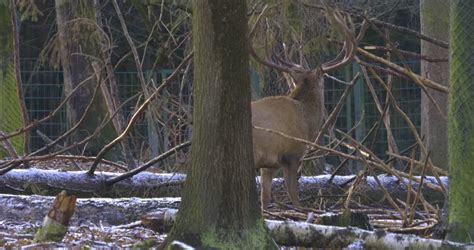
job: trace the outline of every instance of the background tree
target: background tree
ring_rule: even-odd
[[[96,30],[94,23],[96,19],[94,4],[92,0],[81,1],[73,0],[56,0],[55,4],[57,27],[58,25],[58,36],[59,51],[64,79],[64,96],[72,95],[67,106],[67,115],[68,127],[72,127],[80,123],[74,135],[70,141],[72,142],[80,140],[93,133],[101,124],[107,112],[105,103],[100,95],[96,95],[93,100],[92,97],[98,82],[90,62],[90,57],[99,57],[99,38],[95,32]],[[110,140],[115,136],[115,132],[111,124],[95,138],[88,143],[86,152],[93,154],[98,152],[106,142]],[[90,102],[93,102],[86,114],[86,109]],[[81,84],[81,85],[73,94],[73,90]]]
[[[23,127],[27,120],[26,108],[24,107],[21,80],[19,72],[18,29],[19,25],[16,16],[16,9],[13,5],[15,1],[5,0],[0,2],[0,91],[0,132],[7,133],[12,132]],[[28,135],[22,134],[11,139],[11,143],[17,154],[22,154],[27,149],[28,141]],[[0,144],[0,158],[6,155]],[[15,157],[13,154],[11,157]]]
[[[429,89],[428,91],[441,108],[443,113],[442,115],[423,91],[421,97],[421,134],[425,136],[425,144],[428,150],[431,151],[431,158],[434,164],[447,170],[448,168],[448,146],[447,119],[446,121],[448,95],[435,90]],[[449,0],[420,0],[420,20],[421,32],[424,34],[442,41],[447,40],[449,33]],[[449,62],[432,62],[421,59],[421,72],[423,76],[446,86],[449,85]],[[421,54],[428,57],[437,58],[448,58],[448,50],[426,41],[421,40]]]
[[[250,103],[250,95],[248,45],[246,12],[247,14],[246,1],[214,1],[202,0],[193,2],[193,34],[195,55],[194,120],[192,150],[192,166],[188,173],[179,213],[175,224],[167,240],[168,243],[178,239],[195,247],[246,249],[262,249],[271,247],[273,243],[266,232],[257,202],[257,197],[252,149]]]
[[[451,4],[450,31],[450,83],[451,85],[449,95],[449,161],[450,166],[449,181],[449,208],[448,219],[449,227],[447,236],[449,240],[464,242],[472,242],[474,235],[474,185],[471,183],[474,176],[474,169],[473,165],[474,159],[474,87],[474,49],[472,43],[474,40],[474,7],[471,2],[459,0],[453,0]]]

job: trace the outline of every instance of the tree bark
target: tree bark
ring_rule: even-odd
[[[200,0],[193,2],[193,38],[195,55],[194,60],[194,102],[192,156],[192,162],[182,197],[182,204],[176,223],[166,241],[167,245],[175,239],[195,247],[212,248],[258,249],[276,248],[265,229],[258,204],[255,180],[255,172],[252,152],[248,39],[247,35],[246,0],[217,1]]]
[[[474,235],[474,187],[472,180],[474,177],[474,103],[474,50],[473,46],[474,36],[474,10],[471,2],[458,0],[453,0],[451,5],[450,20],[450,81],[451,85],[449,95],[449,142],[450,184],[449,194],[448,233],[447,238],[451,240],[465,242],[471,242]]]
[[[56,197],[52,205],[50,210],[44,219],[42,227],[37,231],[34,238],[34,242],[50,242],[48,241],[60,242],[66,234],[69,224],[70,220],[73,215],[75,211],[76,205],[76,197],[73,195],[67,195],[66,191],[61,191]]]
[[[447,120],[442,117],[447,115],[447,107],[448,95],[432,89],[428,89],[427,91],[439,105],[443,114],[441,114],[426,94],[422,91],[421,100],[421,134],[425,136],[425,144],[427,148],[431,153],[432,162],[443,169],[448,170],[448,137]],[[446,40],[449,35],[449,4],[450,0],[420,0],[420,14],[421,30],[422,34],[441,40]],[[449,87],[449,62],[432,62],[421,60],[421,75],[429,79]],[[429,57],[448,58],[448,50],[421,39],[421,54]]]

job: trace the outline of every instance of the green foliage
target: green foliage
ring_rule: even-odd
[[[27,0],[19,0],[17,4],[19,9],[21,13],[21,21],[30,20],[34,22],[38,22],[38,16],[42,16],[43,14],[39,9],[35,3],[35,1]]]
[[[151,26],[151,24],[147,9],[147,3],[143,1],[139,0],[131,0],[130,3],[138,12],[141,18],[145,23],[148,28],[152,27]]]
[[[72,47],[80,45],[82,53],[87,54],[94,55],[98,53],[97,51],[99,47],[100,39],[98,32],[100,32],[97,27],[96,22],[96,14],[94,4],[92,0],[62,0],[56,3],[56,11],[61,10],[63,15],[69,19],[66,25],[66,28],[68,32],[67,41],[68,46]],[[51,45],[50,52],[58,52],[59,46],[58,35]]]
[[[304,26],[303,13],[301,9],[295,1],[289,0],[284,0],[281,5],[282,17],[282,34],[283,42],[288,43],[292,41],[292,37],[303,32]]]
[[[81,0],[77,1],[77,6],[75,9],[75,16],[76,16],[93,20],[95,20],[96,16],[95,15],[96,12],[95,11],[94,4],[92,0]]]
[[[98,45],[100,42],[98,31],[96,24],[95,8],[92,0],[81,0],[79,1],[71,1],[78,5],[74,7],[73,12],[74,20],[75,21],[71,22],[70,31],[72,32],[72,36],[68,36],[71,38],[71,44],[81,44],[82,48],[86,48],[86,53],[96,54],[94,52],[98,49]]]
[[[8,65],[6,70],[0,69],[0,130],[6,133],[10,133],[22,127],[23,127],[23,122],[20,105],[20,101],[17,94],[17,87],[16,80],[14,76],[13,64]],[[24,135],[19,135],[21,136],[16,136],[10,139],[11,143],[15,149],[18,154],[23,154],[24,144]],[[0,147],[0,158],[5,156]]]
[[[6,133],[10,133],[24,126],[21,111],[20,100],[17,94],[17,85],[13,63],[13,32],[11,26],[11,20],[10,10],[8,5],[8,1],[0,1],[0,33],[2,34],[0,37],[0,115],[0,131]],[[10,139],[11,142],[18,154],[22,154],[24,145],[24,136],[17,136]],[[6,157],[6,153],[0,148],[0,158]]]
[[[11,18],[9,6],[8,1],[0,1],[0,34],[2,34],[0,37],[0,67],[4,68],[6,64],[5,62],[11,59],[8,59],[11,55],[13,48],[13,42],[11,26]]]

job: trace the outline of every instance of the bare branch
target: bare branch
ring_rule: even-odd
[[[157,163],[167,158],[177,152],[177,151],[182,149],[191,145],[191,141],[187,141],[187,142],[180,144],[160,155],[156,157],[136,168],[131,171],[110,179],[106,181],[107,186],[108,185],[112,185],[120,181],[131,177],[147,169]]]
[[[385,65],[396,72],[404,75],[408,77],[414,81],[416,83],[420,85],[421,84],[425,86],[436,90],[441,92],[448,93],[448,89],[447,87],[433,81],[424,77],[418,75],[409,70],[384,59],[373,54],[368,52],[365,50],[361,48],[357,48],[357,52],[367,58],[383,64]]]
[[[93,175],[98,163],[110,149],[124,138],[138,119],[139,115],[141,114],[154,98],[156,98],[162,90],[170,84],[178,75],[181,69],[186,65],[187,61],[191,59],[193,55],[192,51],[181,63],[168,78],[166,78],[163,82],[144,102],[133,115],[130,120],[127,126],[122,133],[111,142],[106,145],[97,155],[96,160],[91,167],[88,172],[89,175]]]

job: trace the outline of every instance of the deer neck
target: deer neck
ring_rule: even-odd
[[[305,77],[301,82],[297,82],[297,86],[294,90],[290,92],[289,97],[302,103],[306,115],[305,119],[306,119],[309,125],[310,129],[310,135],[311,139],[315,139],[317,133],[321,127],[324,114],[324,90],[323,79],[320,77]]]

